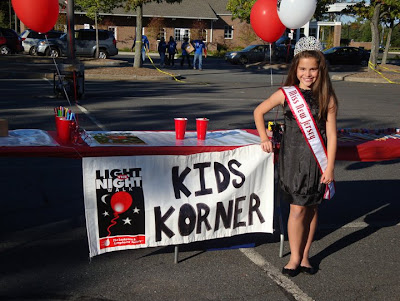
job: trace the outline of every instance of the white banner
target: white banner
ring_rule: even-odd
[[[83,177],[86,220],[90,253],[90,257],[107,252],[128,249],[181,244],[254,232],[262,232],[273,233],[273,194],[274,168],[272,155],[262,151],[259,145],[250,145],[223,152],[202,153],[186,156],[167,155],[163,156],[98,157],[90,158],[83,158]]]

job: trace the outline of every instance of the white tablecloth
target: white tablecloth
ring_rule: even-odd
[[[17,130],[10,130],[8,137],[0,137],[0,146],[58,146],[59,144],[45,131],[37,129],[19,129]]]
[[[225,145],[234,146],[239,146],[255,144],[259,144],[259,137],[242,130],[235,129],[237,130],[226,130],[207,132],[206,140],[198,140],[196,132],[186,132],[185,139],[183,140],[176,140],[174,131],[106,131],[89,131],[85,133],[91,138],[85,140],[90,147],[107,146],[227,146]],[[146,144],[131,144],[127,143],[122,144],[116,143],[100,143],[93,138],[95,134],[111,134],[117,136],[135,136],[142,140]]]

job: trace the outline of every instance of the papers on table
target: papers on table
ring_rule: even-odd
[[[17,130],[10,130],[8,133],[10,134],[6,137],[0,137],[0,146],[41,146],[60,146],[46,131],[35,129],[19,129]]]
[[[176,140],[174,131],[162,131],[158,132],[154,131],[88,131],[85,133],[90,137],[84,141],[91,147],[106,146],[238,146],[255,144],[259,144],[259,137],[242,130],[225,130],[223,131],[217,131],[207,132],[206,140],[198,140],[196,132],[186,132],[184,140]],[[114,139],[106,139],[111,136]]]

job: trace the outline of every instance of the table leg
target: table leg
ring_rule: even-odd
[[[279,224],[280,238],[280,240],[279,257],[283,258],[284,240],[284,230],[282,214],[281,205],[280,187],[279,184],[279,163],[275,161],[274,168],[274,175],[275,185],[274,202],[277,211]]]
[[[179,247],[180,246],[175,246],[174,251],[174,263],[176,264],[178,263]]]

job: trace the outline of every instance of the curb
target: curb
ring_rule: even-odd
[[[345,81],[352,82],[371,83],[387,84],[390,83],[386,80],[382,78],[367,78],[355,77],[351,77],[352,74],[347,74],[347,75],[340,76],[342,75],[332,75],[331,78],[332,80]]]
[[[172,79],[173,81],[173,77],[169,76],[136,76],[138,75],[127,76],[121,77],[113,75],[95,74],[97,73],[91,74],[86,74],[85,72],[85,79],[92,80],[116,81],[152,81],[167,80]],[[51,75],[51,79],[52,77],[54,75]]]

